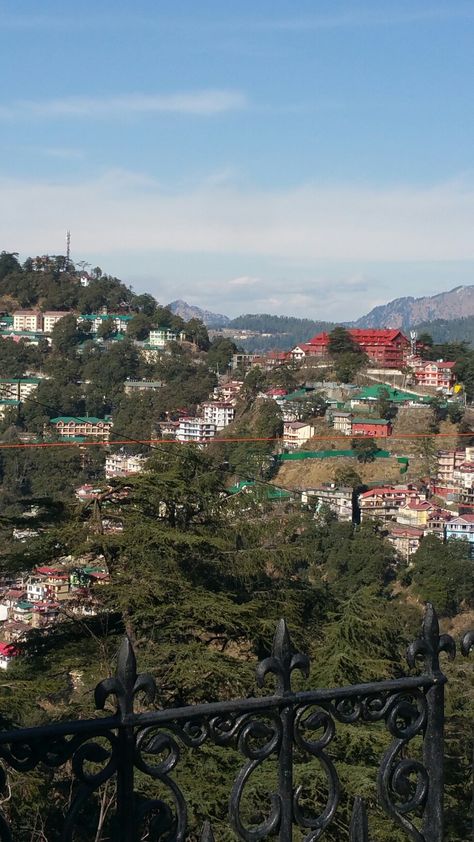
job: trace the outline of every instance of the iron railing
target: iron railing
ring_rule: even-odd
[[[257,683],[261,689],[269,672],[275,676],[275,690],[269,695],[169,709],[136,711],[136,695],[143,692],[152,703],[156,692],[155,680],[150,674],[137,674],[135,655],[127,637],[120,647],[115,677],[102,680],[95,689],[95,708],[103,711],[108,697],[116,697],[115,714],[0,732],[0,756],[4,763],[0,785],[8,786],[8,766],[22,774],[43,766],[53,770],[65,766],[72,776],[72,794],[58,838],[64,842],[72,842],[88,804],[108,782],[115,781],[113,832],[105,838],[125,842],[147,839],[185,840],[188,830],[186,798],[180,785],[178,761],[183,748],[198,749],[206,743],[237,749],[244,759],[228,798],[229,824],[239,839],[254,842],[275,836],[282,842],[290,842],[294,828],[299,827],[304,841],[312,842],[322,837],[335,818],[341,790],[337,771],[328,751],[338,723],[385,723],[391,742],[380,762],[377,784],[378,802],[387,815],[413,842],[445,842],[443,823],[444,766],[444,687],[446,680],[439,663],[439,653],[445,651],[453,659],[456,649],[453,638],[440,632],[435,610],[428,604],[420,637],[411,644],[406,658],[411,669],[419,659],[424,667],[419,675],[337,688],[294,692],[291,675],[296,669],[308,676],[309,664],[307,656],[293,651],[285,621],[279,621],[271,654],[257,666]],[[253,773],[271,758],[277,770],[277,781],[266,817],[257,825],[247,825],[242,808],[244,793]],[[312,813],[294,783],[295,753],[318,760],[326,779],[327,803]],[[350,842],[369,842],[368,820],[363,799],[355,798],[349,834]],[[168,798],[144,796],[136,791],[136,770],[155,781]],[[8,816],[7,804],[0,816],[0,842],[13,842]],[[460,646],[466,656],[474,644],[474,632],[467,632]],[[410,756],[410,742],[422,743],[420,758]],[[201,839],[213,840],[212,825],[206,820]],[[78,838],[86,838],[82,827]]]

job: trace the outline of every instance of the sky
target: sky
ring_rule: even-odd
[[[350,320],[398,296],[431,294],[474,281],[474,112],[472,98],[474,26],[474,2],[457,0],[240,0],[234,4],[215,0],[61,0],[0,0],[0,249],[27,255],[64,253],[66,231],[71,230],[71,257],[118,276],[139,292],[150,291],[163,304],[177,298],[231,316],[247,312],[290,314],[316,319]]]

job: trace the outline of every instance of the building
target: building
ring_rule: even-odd
[[[407,485],[399,485],[395,486],[388,485],[374,488],[360,494],[358,498],[358,502],[360,510],[361,522],[368,518],[377,519],[385,522],[396,519],[399,512],[400,507],[405,505],[409,500],[414,500],[418,502],[426,499],[426,495],[413,486]]]
[[[371,362],[382,368],[392,368],[399,369],[404,366],[410,350],[410,341],[397,329],[356,329],[350,328],[348,332],[352,339],[368,357]],[[296,360],[302,351],[305,356],[324,356],[328,355],[329,333],[323,332],[315,336],[302,346],[298,345]]]
[[[112,419],[109,417],[102,418],[92,417],[82,418],[70,416],[62,416],[50,419],[49,424],[58,436],[64,439],[80,439],[92,437],[106,441],[109,440],[112,427]]]
[[[131,314],[115,313],[96,313],[94,314],[81,314],[77,317],[78,325],[82,322],[89,323],[91,326],[91,333],[97,333],[98,329],[103,322],[108,322],[109,320],[113,320],[116,332],[124,334],[127,330],[128,324],[133,317]]]
[[[414,374],[417,384],[450,393],[453,389],[456,382],[456,376],[454,372],[455,362],[439,360],[440,361],[424,361],[420,360],[418,364],[414,362]]]
[[[221,401],[211,401],[202,404],[202,410],[204,421],[207,423],[214,424],[216,431],[219,431],[230,424],[234,419],[235,413],[235,409],[232,403]]]
[[[18,654],[18,650],[15,646],[10,643],[0,642],[0,669],[6,670],[12,661]]]
[[[337,486],[333,483],[325,484],[303,491],[301,495],[301,500],[302,504],[315,506],[316,512],[319,512],[323,506],[327,506],[336,515],[338,520],[343,521],[352,522],[354,517],[354,493],[352,488],[348,486]]]
[[[400,557],[407,560],[416,552],[419,547],[424,535],[424,530],[416,527],[394,523],[388,523],[386,526],[386,538],[394,547]]]
[[[239,368],[246,369],[251,367],[252,363],[259,359],[259,355],[255,354],[249,354],[240,352],[232,355],[231,362],[231,366],[232,370]]]
[[[56,323],[66,316],[71,315],[70,311],[45,311],[43,314],[43,323],[42,328],[45,333],[50,334],[52,331]]]
[[[385,397],[393,404],[397,406],[417,406],[429,403],[430,398],[426,396],[422,396],[383,384],[376,384],[364,387],[351,396],[350,403],[352,409],[360,405],[375,406],[381,397]]]
[[[164,382],[160,381],[153,381],[141,380],[137,381],[127,380],[124,385],[124,390],[127,395],[133,394],[145,391],[157,391],[162,388]]]
[[[8,399],[0,399],[0,419],[3,419],[8,411],[12,409],[18,409],[21,403],[17,400],[12,399]]]
[[[437,461],[437,485],[444,489],[454,490],[454,474],[466,460],[466,449],[457,449],[455,450],[442,450],[438,452]]]
[[[215,387],[213,392],[215,400],[222,400],[235,406],[239,395],[243,385],[243,381],[228,381],[230,382],[222,383]]]
[[[446,525],[446,538],[464,539],[469,542],[469,550],[471,557],[474,555],[474,514],[470,513],[471,514],[463,514],[456,517],[449,521]]]
[[[105,475],[107,479],[119,476],[126,476],[138,473],[142,471],[147,457],[142,454],[129,455],[124,453],[115,453],[107,455],[105,462]]]
[[[37,310],[18,310],[13,313],[13,330],[16,331],[42,332],[43,328],[43,314]]]
[[[352,432],[352,423],[353,417],[352,413],[344,410],[332,409],[328,413],[328,417],[332,422],[333,429],[337,434],[350,436]]]
[[[16,402],[24,400],[37,389],[42,380],[41,378],[33,377],[28,378],[0,378],[0,398],[2,401],[6,399],[15,401]]]
[[[307,422],[291,421],[284,421],[282,442],[286,448],[296,448],[301,446],[307,442],[314,434],[315,431],[313,425]]]
[[[355,416],[352,420],[352,436],[362,436],[383,438],[391,436],[392,432],[392,426],[390,421],[385,419],[379,419],[357,418]]]
[[[410,499],[400,507],[396,519],[399,524],[420,528],[426,530],[430,518],[437,508],[426,500],[418,501],[414,499]]]
[[[215,424],[206,421],[202,418],[187,418],[180,418],[178,428],[176,434],[176,440],[183,442],[188,442],[205,443],[210,441],[214,438],[216,431]]]
[[[151,348],[160,349],[164,349],[167,343],[174,341],[184,341],[186,337],[186,333],[176,331],[166,327],[161,327],[150,330],[148,343]]]

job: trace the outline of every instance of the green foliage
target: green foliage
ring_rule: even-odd
[[[208,350],[207,359],[207,363],[210,368],[214,370],[218,370],[220,374],[226,373],[233,354],[237,351],[237,347],[233,341],[224,337],[217,336],[211,343]]]
[[[334,481],[336,485],[349,486],[355,489],[361,487],[363,484],[359,473],[351,467],[337,468],[334,474]]]
[[[463,603],[469,606],[474,606],[474,562],[470,559],[469,542],[458,539],[451,538],[444,544],[435,536],[429,535],[424,538],[415,554],[411,557],[411,564],[408,573],[412,581],[414,591],[424,601],[432,602],[441,616],[446,615],[452,616],[458,611]]]
[[[356,353],[361,351],[351,336],[347,329],[341,326],[335,326],[329,335],[328,344],[328,350],[331,355],[338,356],[342,354]]]
[[[144,312],[138,312],[129,322],[127,328],[127,334],[130,338],[142,341],[148,338],[153,322],[152,318]]]
[[[107,317],[101,321],[97,329],[97,338],[107,340],[113,337],[116,333],[116,326],[113,317]]]
[[[375,440],[371,437],[357,437],[352,440],[351,444],[352,448],[357,454],[358,461],[362,463],[367,463],[375,460],[375,456],[379,449],[379,448]]]

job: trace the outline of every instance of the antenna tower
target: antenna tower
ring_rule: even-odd
[[[411,331],[410,332],[410,338],[411,354],[414,355],[416,354],[416,350],[417,332],[413,330]]]
[[[69,229],[66,233],[66,272],[69,268],[70,262],[70,243],[71,235]]]

